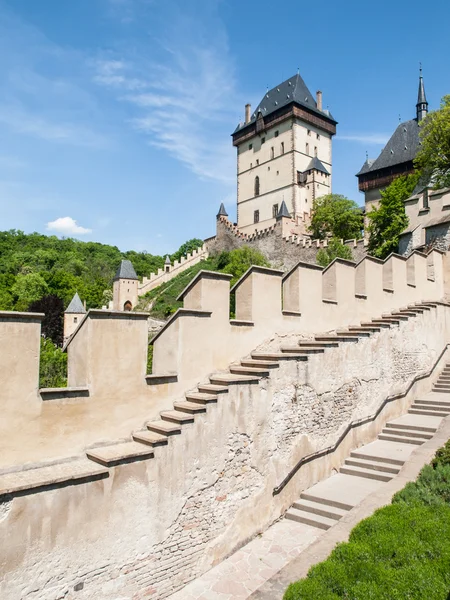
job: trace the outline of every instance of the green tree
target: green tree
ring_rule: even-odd
[[[369,234],[369,241],[368,250],[369,254],[381,259],[385,259],[389,254],[398,250],[399,237],[402,232],[408,225],[408,219],[405,212],[404,201],[410,197],[417,183],[419,177],[418,173],[410,175],[398,177],[384,190],[381,193],[381,200],[378,208],[373,208],[367,215],[369,222],[367,230]]]
[[[21,311],[26,311],[31,303],[39,299],[48,293],[48,285],[42,276],[37,273],[31,273],[27,274],[19,274],[16,279],[11,291],[13,295],[16,299],[15,304],[15,309]]]
[[[421,123],[420,133],[421,143],[421,148],[415,159],[415,167],[422,171],[426,180],[433,182],[436,188],[446,187],[450,186],[450,95],[445,95],[442,100],[440,109],[429,113]]]
[[[65,353],[52,342],[50,338],[41,337],[40,356],[39,387],[42,388],[65,387],[67,384],[67,354]]]
[[[328,194],[313,201],[311,225],[310,223],[309,230],[315,239],[323,239],[330,235],[333,237],[344,240],[356,238],[360,238],[363,227],[363,218],[361,209],[355,202],[342,195],[334,194]]]
[[[202,248],[204,241],[198,238],[193,238],[183,243],[180,247],[175,253],[170,256],[172,262],[178,260],[182,257],[186,257],[188,253],[191,253],[198,248]]]
[[[223,269],[223,273],[227,273],[232,275],[231,285],[234,285],[243,274],[253,265],[270,267],[270,265],[262,253],[247,246],[242,246],[242,247],[229,252],[228,257],[228,261]]]
[[[352,260],[352,253],[350,247],[344,244],[338,238],[333,238],[329,240],[327,247],[319,250],[316,257],[317,264],[323,267],[327,266],[336,258],[341,258],[349,260]]]

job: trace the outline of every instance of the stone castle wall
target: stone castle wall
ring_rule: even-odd
[[[216,236],[204,241],[210,255],[224,251],[229,251],[246,245],[259,251],[264,255],[272,266],[287,271],[300,261],[317,264],[317,252],[327,243],[321,240],[315,240],[289,235],[289,224],[280,219],[276,224],[266,230],[251,235],[243,234],[229,221],[224,217],[220,217],[217,221],[217,229]],[[366,254],[367,241],[362,240],[351,240],[344,242],[352,249],[352,261],[359,262]]]

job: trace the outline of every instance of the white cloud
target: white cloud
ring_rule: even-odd
[[[378,145],[385,145],[389,139],[390,135],[381,133],[360,133],[362,134],[344,135],[338,134],[335,139],[340,140],[353,141],[358,143]]]
[[[234,65],[231,58],[223,25],[210,8],[210,15],[199,24],[198,15],[187,15],[179,6],[169,24],[169,29],[162,34],[163,40],[158,47],[159,55],[164,50],[164,61],[155,62],[151,59],[157,52],[150,54],[148,47],[141,50],[134,48],[122,57],[97,61],[95,67],[94,82],[110,89],[120,101],[128,103],[132,109],[131,116],[128,120],[131,126],[147,136],[149,144],[166,151],[200,177],[220,182],[230,186],[235,184],[235,157],[229,136],[236,123],[236,107],[240,105],[235,88]]]
[[[76,221],[70,217],[61,217],[52,222],[47,223],[47,230],[52,231],[66,235],[82,235],[86,234],[91,233],[92,230],[78,225]]]

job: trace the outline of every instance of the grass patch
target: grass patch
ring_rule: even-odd
[[[408,484],[394,496],[391,505],[380,509],[353,528],[348,542],[339,544],[325,561],[311,568],[306,578],[290,585],[283,596],[285,600],[450,600],[450,441],[437,452],[432,464],[424,467],[416,481]]]

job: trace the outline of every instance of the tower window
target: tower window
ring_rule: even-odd
[[[259,159],[256,159],[256,165],[259,165]]]
[[[272,217],[275,218],[277,217],[279,209],[278,204],[274,204],[272,208]]]
[[[265,137],[261,138],[261,144],[264,144],[265,142]]]
[[[260,183],[259,176],[257,176],[255,177],[254,186],[254,194],[255,196],[259,196],[260,192]],[[259,211],[258,214],[259,216]]]
[[[311,135],[311,131],[309,128],[307,131],[307,135],[310,136]]]
[[[320,136],[321,135],[317,134],[317,140],[320,140]]]
[[[284,142],[281,142],[281,154],[284,154]]]
[[[252,165],[253,166],[251,162],[250,164],[250,169],[252,169]]]
[[[255,210],[254,213],[254,222],[255,224],[259,222],[259,210]]]
[[[249,144],[249,147],[248,147],[250,151],[253,147],[253,144]]]
[[[277,129],[274,133],[274,137],[278,137],[279,133],[279,132]]]
[[[306,154],[309,155],[309,143],[306,143]]]
[[[76,317],[74,317],[73,321],[75,325],[78,321],[78,318]]]
[[[316,145],[314,148],[314,154],[316,158],[318,154],[318,150]]]
[[[275,158],[274,157],[274,147],[271,147],[271,159]]]

